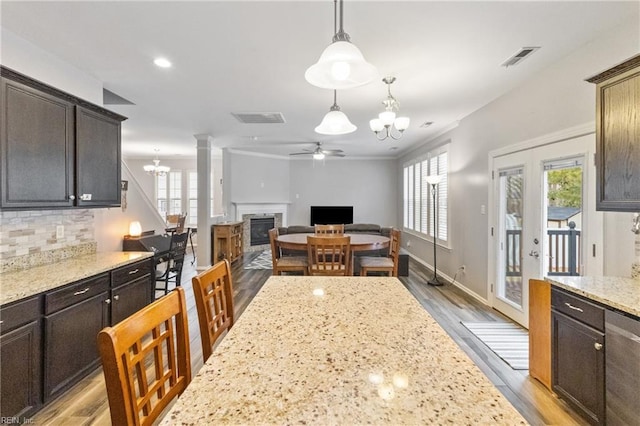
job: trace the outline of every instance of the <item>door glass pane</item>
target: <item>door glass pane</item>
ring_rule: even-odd
[[[523,279],[522,274],[522,233],[524,202],[523,196],[524,180],[523,169],[519,168],[506,171],[501,171],[499,175],[499,219],[500,254],[498,261],[499,278],[496,295],[505,301],[518,307],[522,306]]]
[[[583,196],[583,173],[582,160],[566,160],[547,163],[544,167],[545,171],[544,177],[546,198],[546,226],[544,250],[545,275],[563,275],[576,276],[581,275],[581,255]]]

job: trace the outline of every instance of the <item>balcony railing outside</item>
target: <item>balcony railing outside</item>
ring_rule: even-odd
[[[576,276],[580,276],[580,241],[581,231],[575,228],[575,222],[569,222],[569,229],[547,229],[548,243],[547,251],[548,255],[547,271],[545,275],[553,275]],[[522,255],[521,248],[521,230],[506,230],[506,277],[518,277],[522,275],[521,266]]]

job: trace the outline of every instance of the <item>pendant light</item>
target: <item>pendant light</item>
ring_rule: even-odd
[[[320,125],[315,128],[315,131],[320,134],[329,135],[339,135],[351,133],[355,131],[357,127],[351,123],[346,114],[342,112],[337,104],[337,93],[334,89],[334,102],[328,113],[324,117]]]
[[[334,0],[334,35],[331,44],[324,50],[317,63],[308,68],[305,73],[305,79],[311,84],[321,88],[342,90],[361,86],[374,80],[377,75],[376,67],[367,62],[358,48],[350,42],[350,36],[343,29],[343,0],[340,0],[340,29],[336,31],[337,0]]]
[[[160,176],[164,176],[170,171],[170,167],[166,166],[160,166],[159,164],[160,160],[158,158],[158,154],[159,150],[155,148],[156,156],[153,161],[154,165],[147,165],[143,166],[144,171],[151,175]]]
[[[410,121],[409,117],[396,117],[396,113],[399,109],[399,103],[392,95],[390,89],[392,83],[396,80],[395,77],[386,77],[381,80],[387,85],[388,92],[388,96],[386,100],[382,102],[386,109],[378,115],[378,118],[370,120],[370,127],[380,141],[390,138],[396,140],[400,139],[404,131],[409,127]],[[398,130],[396,134],[393,133],[394,130]]]

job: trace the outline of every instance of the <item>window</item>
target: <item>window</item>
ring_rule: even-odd
[[[188,210],[187,222],[189,227],[197,227],[197,177],[198,177],[197,172],[192,172],[188,172],[189,179],[188,184],[188,193],[189,197],[188,204]]]
[[[433,238],[437,231],[437,239],[443,243],[448,241],[448,152],[446,146],[428,154],[427,158],[422,158],[404,166],[403,173],[403,222],[404,228]],[[434,208],[432,188],[427,182],[426,177],[436,175],[441,176],[441,181],[436,187],[437,225],[435,230],[433,222]]]
[[[182,207],[182,171],[171,171],[163,176],[156,176],[156,206],[158,211],[163,218],[168,214],[179,214],[187,210]]]

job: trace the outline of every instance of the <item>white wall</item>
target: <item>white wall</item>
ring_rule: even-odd
[[[103,85],[101,81],[27,41],[0,27],[1,52],[0,59],[2,65],[61,90],[98,105],[103,105],[103,97],[102,93]]]
[[[534,77],[523,85],[463,119],[457,128],[403,157],[398,162],[400,175],[404,162],[447,140],[451,140],[450,157],[450,204],[451,250],[438,249],[438,268],[451,277],[459,265],[466,264],[466,275],[457,278],[469,289],[481,297],[487,297],[488,233],[488,217],[480,213],[481,204],[487,206],[489,188],[488,153],[493,150],[594,121],[595,117],[595,86],[583,80],[638,53],[640,45],[639,21],[636,15],[629,22],[583,47]],[[628,230],[629,226],[613,226],[620,219],[630,225],[632,215],[606,213],[605,218],[605,274],[630,276],[630,264],[633,257],[633,235]],[[403,247],[411,240],[410,252],[430,264],[432,257],[432,246],[428,241],[404,234]],[[397,189],[401,193],[402,185],[400,180]]]
[[[396,160],[362,160],[342,158],[322,161],[304,160],[291,160],[290,165],[290,195],[289,224],[309,225],[310,221],[310,205],[334,205],[354,207],[354,223],[372,223],[384,226],[397,226],[396,192],[398,185]]]

